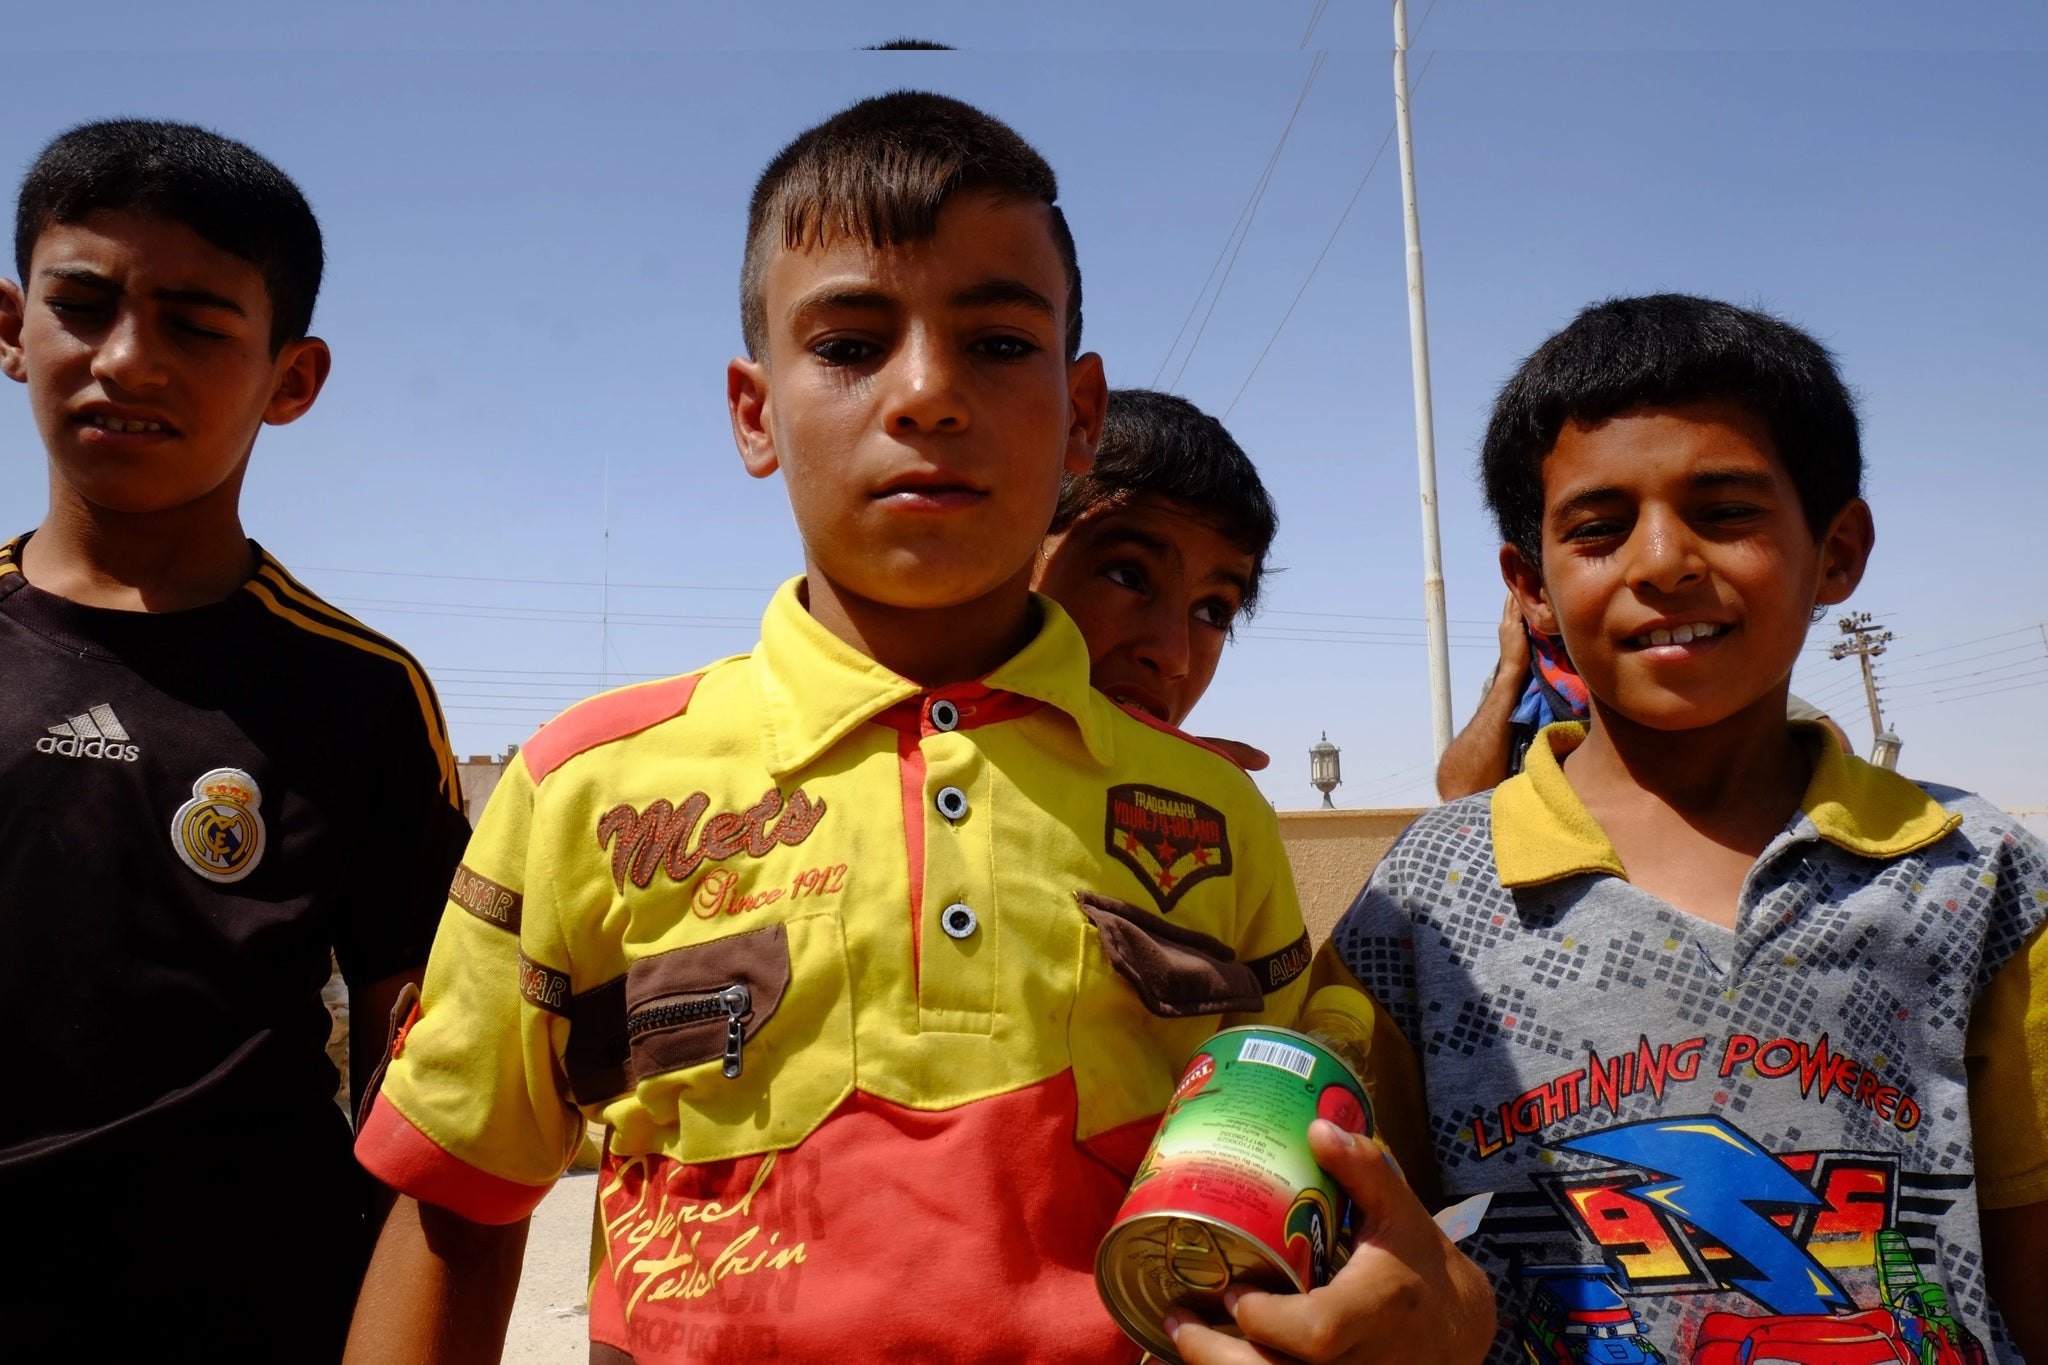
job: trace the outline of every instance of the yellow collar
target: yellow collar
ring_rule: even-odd
[[[1575,792],[1562,770],[1560,759],[1579,745],[1587,731],[1581,722],[1546,726],[1528,750],[1524,771],[1498,786],[1491,797],[1492,829],[1499,880],[1507,887],[1538,885],[1581,874],[1601,872],[1624,878],[1627,874],[1612,844]],[[1925,847],[1946,836],[1961,822],[1909,780],[1844,754],[1824,726],[1804,721],[1793,724],[1813,757],[1813,772],[1800,806],[1819,837],[1850,852],[1872,858],[1893,858]]]
[[[762,731],[763,750],[770,772],[779,777],[808,765],[862,723],[925,691],[833,635],[806,610],[800,597],[802,577],[788,580],[774,595],[763,617],[761,640],[753,654],[752,672]],[[1113,703],[1090,687],[1088,648],[1070,617],[1048,597],[1033,595],[1041,626],[1025,647],[981,680],[984,686],[1025,696],[1057,708],[1073,720],[1090,755],[1103,766],[1113,759]]]

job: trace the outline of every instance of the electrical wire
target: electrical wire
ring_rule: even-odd
[[[1259,371],[1319,270],[1399,127],[1397,122],[1391,125],[1326,241],[1278,324],[1223,413],[1223,421],[1228,419]],[[1437,54],[1433,50],[1426,58],[1421,70],[1410,84],[1409,98],[1412,103]],[[1410,40],[1410,47],[1433,11],[1436,0],[1432,1]]]
[[[599,588],[603,587],[671,591],[741,593],[765,595],[773,593],[776,587],[754,587],[614,582],[607,584],[599,580],[582,580],[442,574],[419,571],[407,571],[301,565],[303,572],[504,584]]]
[[[1327,59],[1328,53],[1319,51],[1311,64],[1310,70],[1290,116],[1240,219],[1241,228],[1233,248],[1226,240],[1229,256],[1210,298],[1209,306],[1172,382],[1176,389],[1201,342],[1248,237],[1264,195],[1305,102]],[[1160,376],[1155,375],[1154,388],[1158,387]],[[1169,351],[1166,363],[1170,363],[1173,353]],[[1159,374],[1164,374],[1164,363]]]
[[[1228,419],[1257,374],[1293,315],[1346,222],[1394,135],[1394,128],[1390,128],[1311,267],[1273,332],[1223,413],[1223,420]],[[1427,60],[1423,69],[1425,75],[1429,64]]]
[[[1986,642],[1992,640],[2006,638],[2016,634],[2036,632],[2042,628],[2039,622],[1953,644],[1902,654],[1900,658],[1917,658]]]
[[[1925,698],[1915,699],[1908,707],[1921,704],[1934,705],[1941,705],[2010,692],[2048,686],[2048,675],[2044,675],[2033,681],[2019,683],[2005,687],[1996,687],[1980,691],[1968,692],[1945,698]]]
[[[1935,664],[1925,664],[1903,669],[1887,669],[1888,675],[1894,678],[1932,670],[1941,670],[2006,654],[2026,651],[2036,657],[2042,657],[2044,647],[2036,641],[2022,644],[1954,660],[1948,660]]]
[[[1316,0],[1310,20],[1297,49],[1305,51],[1312,36],[1328,10],[1331,0]]]
[[[2037,656],[1991,667],[1958,674],[1922,679],[1904,684],[1893,684],[1893,691],[1909,694],[1948,690],[1973,685],[1969,679],[1989,679],[2002,675],[2013,675],[2015,671],[2028,672],[2040,670],[2048,663],[2048,659]]]

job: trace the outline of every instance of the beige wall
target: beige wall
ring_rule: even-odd
[[[1421,808],[1363,810],[1307,810],[1276,813],[1312,942],[1320,946],[1392,842],[1421,812]]]
[[[484,808],[503,775],[510,757],[517,752],[518,745],[509,747],[504,756],[476,755],[458,761],[457,767],[462,790],[464,814],[473,826],[481,816]]]

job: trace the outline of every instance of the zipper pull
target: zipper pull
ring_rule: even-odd
[[[743,1066],[744,1020],[751,1016],[751,996],[749,988],[743,984],[736,984],[718,993],[715,1000],[727,1013],[727,1025],[722,1073],[728,1079],[741,1076]]]

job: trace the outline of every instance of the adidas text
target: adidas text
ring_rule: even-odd
[[[107,741],[102,738],[81,740],[74,736],[60,739],[53,736],[46,736],[36,741],[36,748],[40,752],[69,757],[96,758],[129,762],[137,761],[139,754],[138,745]]]
[[[39,752],[61,756],[131,762],[137,761],[139,750],[109,704],[102,703],[57,725],[49,727],[49,733],[35,742]]]

